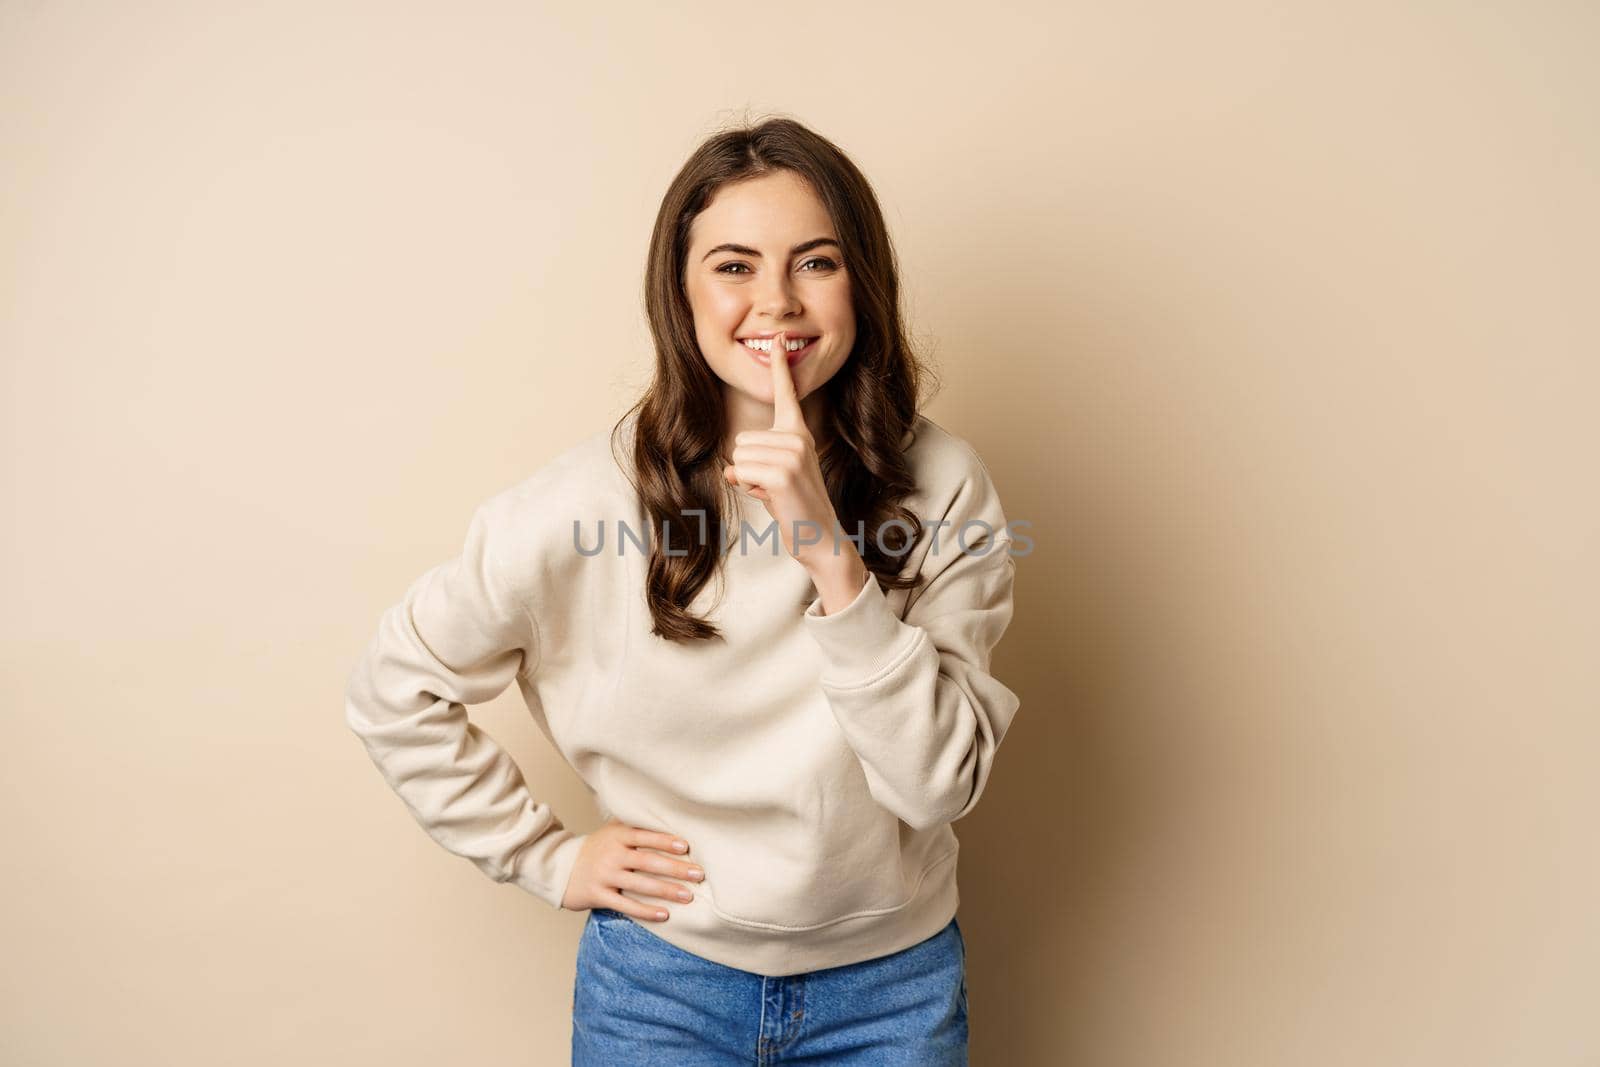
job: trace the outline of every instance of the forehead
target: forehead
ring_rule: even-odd
[[[719,189],[707,206],[690,224],[690,246],[737,241],[759,247],[768,243],[785,247],[818,236],[835,236],[828,212],[807,181],[787,170],[726,185]]]

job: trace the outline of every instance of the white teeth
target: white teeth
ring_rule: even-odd
[[[746,339],[741,342],[747,347],[755,351],[770,352],[773,339]],[[804,347],[811,339],[789,340],[786,345],[786,350],[792,352]]]

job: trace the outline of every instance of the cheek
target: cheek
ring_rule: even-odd
[[[827,316],[835,332],[841,332],[852,327],[854,323],[854,316],[853,303],[850,297],[848,289],[833,295],[827,303]]]
[[[853,336],[855,328],[855,318],[852,306],[847,300],[829,308],[828,323],[831,330],[836,337],[845,338]]]
[[[713,290],[703,294],[695,304],[697,320],[718,333],[729,332],[745,317],[745,307],[737,295],[722,291]]]
[[[687,288],[686,292],[696,331],[702,339],[730,333],[739,320],[737,309],[731,307],[727,295],[711,287],[697,286],[691,283]]]

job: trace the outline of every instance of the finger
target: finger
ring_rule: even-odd
[[[625,837],[624,843],[632,847],[642,847],[655,848],[668,853],[682,854],[688,851],[687,840],[671,833],[634,828]],[[684,840],[685,848],[681,850],[675,847],[674,842]]]
[[[748,446],[757,446],[774,448],[792,452],[800,452],[801,443],[793,433],[768,429],[741,430],[732,441],[735,449]]]
[[[663,921],[667,918],[666,910],[646,904],[637,903],[632,898],[625,896],[619,892],[612,895],[612,902],[604,906],[639,920],[656,922]]]
[[[760,485],[754,484],[747,486],[741,483],[732,466],[730,466],[725,468],[723,474],[726,482],[750,496],[756,499],[766,501],[771,498]]]
[[[624,888],[638,895],[649,896],[676,903],[687,903],[693,899],[693,894],[689,887],[681,883],[638,875],[630,875],[625,878],[619,888]]]
[[[775,445],[746,443],[737,446],[730,457],[731,464],[762,463],[780,467],[795,464],[799,449],[788,445],[781,446]],[[797,439],[792,435],[784,434],[785,441],[792,442]]]
[[[772,429],[794,431],[804,429],[804,420],[798,401],[792,375],[788,363],[787,332],[780,332],[772,340],[769,355],[774,398],[774,420]]]
[[[631,869],[656,873],[672,878],[682,878],[686,881],[703,881],[707,873],[684,859],[669,859],[665,856],[657,856],[653,853],[640,853],[640,857],[648,857],[648,862],[642,862]]]
[[[763,488],[786,484],[788,478],[786,472],[780,468],[767,464],[757,463],[748,463],[730,464],[726,470],[731,471],[732,476],[736,482]]]

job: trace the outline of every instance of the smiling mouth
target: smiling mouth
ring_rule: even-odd
[[[740,340],[741,345],[759,363],[765,366],[770,364],[770,350],[774,339],[757,340]],[[799,348],[790,348],[787,353],[787,361],[791,366],[799,362],[814,348],[817,338],[804,338]]]
[[[768,352],[776,338],[743,338],[738,340],[747,348],[753,351]],[[796,338],[790,338],[789,352],[801,351],[810,346],[816,339],[815,337]],[[797,347],[795,340],[800,342]]]

